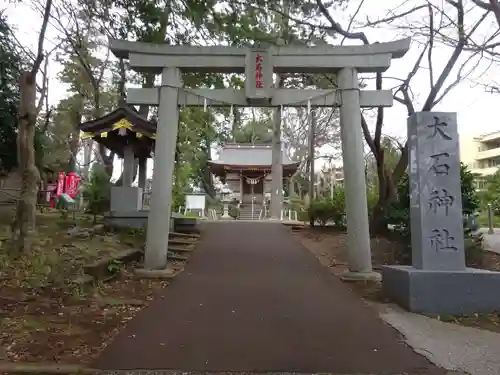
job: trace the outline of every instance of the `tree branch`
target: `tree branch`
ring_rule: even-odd
[[[46,3],[43,15],[43,19],[41,28],[38,40],[38,47],[36,57],[32,67],[31,72],[32,79],[34,79],[39,69],[44,58],[43,47],[46,32],[50,15],[52,4],[52,0],[46,0]]]

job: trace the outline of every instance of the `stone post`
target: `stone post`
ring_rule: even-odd
[[[455,113],[421,112],[412,115],[408,120],[410,207],[412,253],[412,266],[383,266],[383,290],[386,295],[409,310],[415,312],[434,314],[459,314],[484,313],[499,310],[500,273],[482,270],[466,268],[464,244],[460,173],[459,140]]]
[[[123,167],[122,186],[124,187],[130,187],[134,180],[134,153],[132,145],[127,145],[124,149],[124,158]]]
[[[380,275],[372,271],[368,212],[366,190],[366,182],[364,172],[364,156],[362,138],[360,103],[360,96],[356,69],[350,68],[340,69],[337,78],[341,96],[340,119],[343,163],[344,167],[347,225],[347,236],[349,259],[349,271],[343,276],[343,280],[374,279],[379,279]]]
[[[488,234],[494,234],[494,229],[493,214],[491,202],[487,204],[488,223]]]
[[[178,101],[179,89],[182,85],[181,71],[177,68],[164,68],[162,74],[159,103],[154,164],[154,171],[152,185],[151,208],[148,219],[147,240],[144,267],[148,269],[162,269],[166,268],[171,212],[171,207],[173,176],[179,117]]]
[[[139,158],[138,159],[138,172],[139,176],[138,177],[138,186],[144,190],[146,186],[147,174],[147,158],[145,157],[141,157]]]

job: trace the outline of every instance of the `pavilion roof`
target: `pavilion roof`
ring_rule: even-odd
[[[240,166],[272,166],[272,145],[233,144],[227,144],[222,147],[218,160],[211,161],[211,164],[217,165]],[[282,162],[283,166],[290,165],[290,166],[298,164],[296,162],[292,161],[284,151],[282,154]]]
[[[85,133],[99,133],[111,131],[115,129],[117,124],[122,120],[128,121],[132,127],[132,130],[139,132],[143,132],[150,136],[156,134],[156,124],[144,118],[132,107],[128,105],[122,105],[115,110],[99,118],[82,123],[77,126],[79,130]]]
[[[128,105],[124,105],[119,107],[115,110],[99,118],[79,124],[78,128],[81,132],[81,138],[84,139],[92,138],[99,143],[118,154],[119,156],[123,156],[123,150],[126,145],[133,145],[135,155],[149,157],[154,147],[154,140],[156,137],[156,124],[140,116],[134,108]]]

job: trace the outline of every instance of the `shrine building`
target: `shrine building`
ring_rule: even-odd
[[[272,145],[235,144],[225,144],[219,155],[219,159],[214,161],[209,161],[209,166],[212,173],[226,183],[236,197],[242,203],[251,203],[253,195],[255,197],[255,203],[259,204],[263,202],[265,193],[271,193],[272,185],[271,168],[272,170]],[[289,180],[296,172],[300,163],[292,161],[284,151],[282,154],[283,178]]]

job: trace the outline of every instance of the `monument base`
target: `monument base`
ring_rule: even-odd
[[[463,271],[434,271],[418,269],[410,266],[383,266],[382,271],[382,287],[384,295],[411,312],[420,313],[462,315],[476,313],[488,313],[500,310],[500,296],[498,292],[500,288],[500,272],[495,272],[484,270],[468,268]]]

